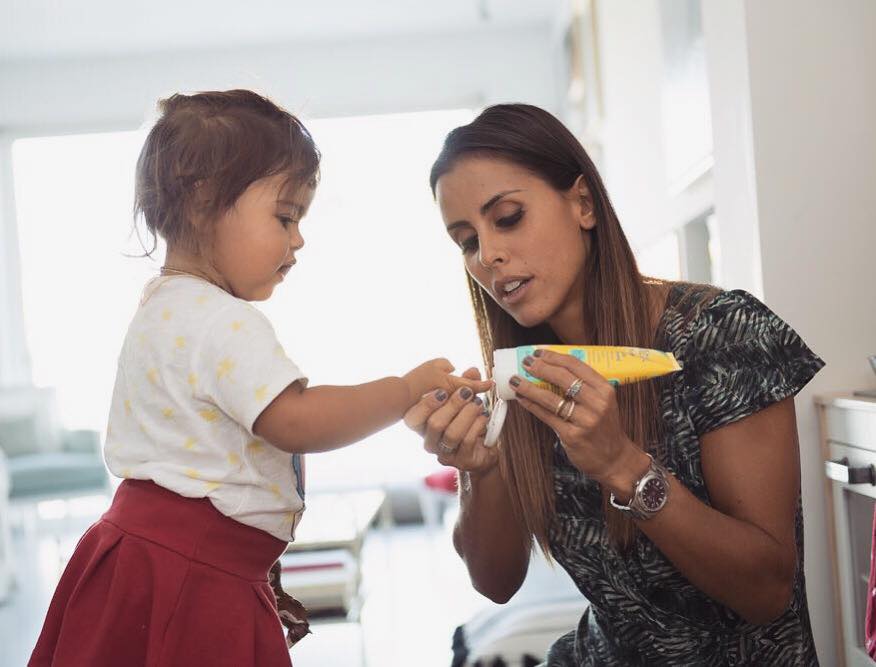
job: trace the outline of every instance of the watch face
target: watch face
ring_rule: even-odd
[[[667,491],[663,480],[657,477],[653,477],[647,481],[642,489],[641,496],[642,504],[646,510],[651,512],[659,510],[663,505],[667,496]]]

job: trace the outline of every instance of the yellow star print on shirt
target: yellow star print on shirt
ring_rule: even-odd
[[[241,462],[240,458],[237,454],[232,452],[227,455],[227,460],[230,466],[239,466]]]
[[[257,401],[262,401],[266,398],[267,394],[267,385],[261,385],[255,389],[255,397]]]
[[[206,409],[203,409],[198,412],[201,418],[208,422],[214,422],[218,420],[220,416],[218,411],[214,408],[210,408]]]
[[[217,378],[221,379],[231,373],[235,366],[235,362],[229,358],[226,358],[219,363],[217,373]]]

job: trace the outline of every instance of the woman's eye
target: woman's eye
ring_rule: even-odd
[[[514,213],[508,216],[497,219],[495,224],[499,227],[509,227],[517,224],[522,218],[525,211],[521,208]]]
[[[476,234],[475,234],[465,239],[462,239],[459,243],[459,245],[462,250],[463,254],[468,254],[477,250],[478,246],[478,239]]]

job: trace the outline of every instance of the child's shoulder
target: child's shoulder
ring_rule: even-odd
[[[184,276],[162,276],[149,282],[144,289],[138,313],[149,319],[157,316],[166,321],[177,315],[196,320],[201,324],[206,324],[209,319],[222,312],[232,312],[251,313],[261,315],[260,311],[246,301],[238,298],[215,285],[199,278]]]

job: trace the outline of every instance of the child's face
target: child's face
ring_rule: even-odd
[[[288,176],[281,174],[256,181],[239,197],[233,206],[216,222],[211,257],[213,268],[219,272],[233,295],[249,301],[259,301],[268,299],[277,285],[296,262],[295,254],[305,243],[299,229],[299,223],[309,209],[315,190],[306,186],[298,189],[288,186]]]

